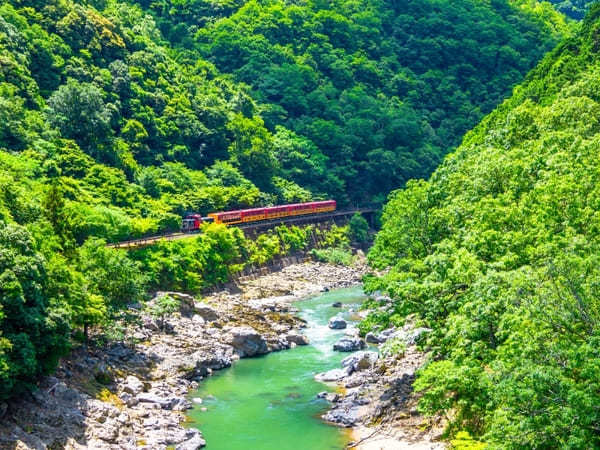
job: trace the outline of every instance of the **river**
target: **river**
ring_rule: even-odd
[[[242,359],[229,368],[216,373],[201,383],[201,387],[190,396],[203,399],[203,404],[196,404],[189,414],[189,424],[201,430],[207,442],[207,450],[316,450],[343,449],[349,440],[349,433],[345,430],[325,424],[319,417],[328,407],[327,401],[316,398],[316,394],[332,388],[314,380],[314,374],[338,367],[341,360],[346,354],[333,351],[332,344],[344,335],[345,330],[330,330],[327,325],[328,320],[339,313],[352,324],[356,318],[347,310],[358,307],[365,298],[361,287],[333,290],[294,304],[300,309],[298,315],[308,323],[304,332],[310,341],[310,345],[297,347],[290,350],[272,353],[261,357]],[[331,307],[334,302],[343,302],[343,308]]]

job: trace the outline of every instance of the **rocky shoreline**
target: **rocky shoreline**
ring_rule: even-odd
[[[135,318],[123,341],[104,348],[78,348],[62,361],[55,375],[43,378],[34,392],[0,405],[0,448],[21,449],[84,448],[107,449],[196,449],[205,445],[201,431],[184,427],[185,411],[192,406],[187,394],[215,370],[229,367],[236,359],[279,350],[306,343],[300,332],[304,322],[294,316],[294,301],[318,292],[357,284],[365,271],[364,265],[345,267],[311,262],[289,266],[278,272],[251,279],[239,281],[237,292],[222,291],[201,300],[180,293],[157,293],[153,301],[163,295],[175,296],[180,302],[180,310],[160,323],[137,305],[131,305],[130,314]]]
[[[339,393],[333,394],[324,392],[318,395],[330,401],[331,407],[322,417],[326,421],[341,427],[351,428],[353,440],[347,447],[362,450],[435,450],[447,447],[441,440],[445,423],[439,418],[427,419],[420,415],[417,409],[418,396],[414,393],[412,387],[416,372],[425,363],[427,355],[418,349],[416,344],[429,329],[415,327],[409,322],[400,329],[390,328],[377,334],[367,333],[366,342],[376,344],[394,343],[396,350],[391,352],[385,345],[378,351],[359,351],[351,354],[341,362],[341,367],[315,376],[318,381],[332,382],[337,385]]]

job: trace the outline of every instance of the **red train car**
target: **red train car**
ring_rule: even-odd
[[[203,218],[196,214],[187,215],[183,220],[182,231],[192,231],[197,230],[204,221],[210,220],[220,224],[235,224],[274,219],[294,216],[315,214],[334,211],[337,206],[336,201],[332,200],[320,201],[257,208],[213,213],[209,214],[207,218]]]

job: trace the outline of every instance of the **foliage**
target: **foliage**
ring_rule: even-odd
[[[359,213],[355,213],[351,218],[348,224],[350,237],[354,242],[362,243],[367,241],[369,237],[368,233],[369,231],[369,225],[365,218]]]
[[[458,150],[449,156],[428,181],[416,181],[391,195],[383,215],[383,227],[368,258],[373,267],[390,269],[384,276],[366,278],[367,290],[381,290],[394,298],[393,312],[369,319],[383,324],[393,314],[414,314],[434,331],[427,338],[434,357],[416,378],[415,389],[422,392],[421,409],[428,414],[448,414],[450,434],[465,431],[492,448],[591,448],[599,446],[600,413],[592,406],[600,402],[598,355],[600,308],[598,287],[600,230],[596,225],[600,187],[598,160],[600,92],[597,55],[600,7],[592,7],[579,33],[551,52],[509,99],[466,136]]]
[[[352,252],[349,248],[345,247],[329,247],[327,248],[319,249],[315,249],[311,250],[311,256],[318,261],[334,264],[348,266],[352,264],[353,260]]]
[[[40,375],[47,374],[53,369],[58,359],[68,346],[68,325],[64,307],[58,298],[51,296],[46,263],[42,255],[36,252],[32,238],[25,228],[15,225],[0,223],[0,399],[4,399],[11,395],[32,387]]]
[[[19,393],[33,384],[37,376],[50,372],[68,345],[69,334],[103,333],[105,338],[123,339],[124,331],[118,321],[126,304],[144,299],[148,289],[179,289],[193,292],[226,281],[250,261],[260,263],[320,241],[323,246],[343,246],[348,241],[347,228],[276,230],[258,242],[248,242],[239,231],[209,225],[196,239],[164,243],[129,254],[105,247],[107,243],[180,228],[181,215],[333,196],[341,202],[381,196],[413,176],[429,173],[447,147],[457,144],[460,133],[494,106],[557,38],[569,32],[560,18],[537,4],[461,0],[453,7],[427,5],[434,18],[423,21],[422,10],[411,1],[394,5],[383,3],[284,4],[280,2],[133,0],[16,0],[0,3],[0,275],[6,279],[0,285],[0,398]]]
[[[189,49],[197,49],[221,70],[252,86],[254,96],[264,104],[262,115],[268,128],[277,130],[276,139],[286,137],[279,160],[288,176],[318,192],[327,192],[341,201],[362,201],[369,198],[381,199],[386,193],[411,179],[429,174],[446,151],[458,144],[463,133],[475,124],[500,101],[532,66],[570,27],[548,4],[520,0],[485,2],[469,0],[446,2],[434,0],[424,1],[340,0],[329,2],[297,2],[248,0],[234,4],[222,16],[218,11],[213,20],[188,13],[196,7],[205,12],[205,0],[186,1],[184,6],[163,0],[149,6],[168,35],[183,33],[182,45]],[[311,173],[325,173],[326,177],[305,178]]]
[[[452,449],[461,450],[484,450],[487,446],[483,443],[476,440],[472,438],[468,432],[463,431],[457,433],[456,437],[451,442]]]
[[[591,4],[593,4],[595,0],[549,0],[551,4],[553,4],[557,10],[574,19],[579,20],[583,19],[584,16]]]
[[[385,356],[394,355],[403,356],[406,350],[406,344],[404,340],[398,337],[387,340],[381,347],[381,353]]]
[[[176,312],[179,308],[179,301],[171,296],[167,295],[163,295],[156,298],[154,302],[149,309],[150,315],[158,320],[162,329],[164,330],[165,322],[165,317]]]

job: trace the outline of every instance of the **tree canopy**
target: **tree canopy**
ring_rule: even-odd
[[[304,248],[314,230],[280,230],[252,243],[230,229],[211,228],[192,242],[168,244],[130,255],[105,247],[106,243],[179,228],[182,214],[333,197],[340,205],[380,198],[412,177],[428,175],[446,151],[459,143],[461,133],[494,107],[553,44],[570,32],[570,25],[547,5],[525,0],[394,2],[376,1],[294,2],[264,1],[11,0],[0,3],[0,224],[0,286],[0,399],[30,388],[36,376],[50,371],[73,337],[94,327],[100,328],[115,321],[126,303],[143,300],[149,289],[170,287],[193,292],[224,280],[246,263],[261,263],[292,249]],[[341,239],[326,237],[334,247]]]
[[[433,330],[427,342],[434,354],[431,362],[419,375],[415,387],[424,394],[419,407],[427,413],[450,413],[449,433],[468,431],[495,448],[591,448],[600,445],[597,430],[600,423],[598,383],[600,379],[598,346],[600,317],[598,260],[600,237],[598,225],[599,171],[598,156],[600,104],[598,41],[600,7],[591,9],[579,33],[553,50],[502,105],[465,137],[461,146],[445,160],[428,181],[414,181],[392,194],[383,214],[383,227],[368,258],[376,268],[391,267],[386,276],[369,278],[367,289],[385,291],[394,298],[394,309],[387,314],[370,318],[362,329],[400,322],[409,314]]]

